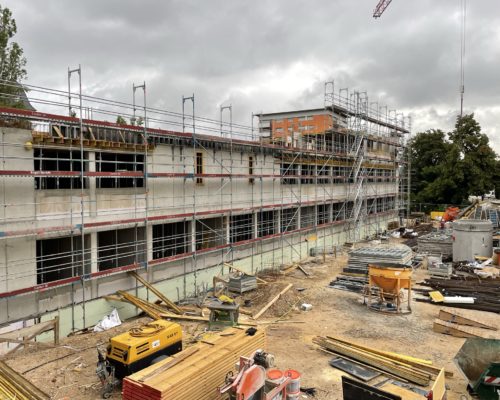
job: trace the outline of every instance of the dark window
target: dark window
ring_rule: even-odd
[[[81,236],[66,237],[53,239],[37,240],[36,243],[37,284],[41,284],[45,283],[82,275],[90,272],[90,253],[89,249],[90,239],[90,235],[85,235],[85,271],[83,271],[82,265]]]
[[[330,222],[330,205],[328,204],[319,204],[317,210],[317,224],[320,225]]]
[[[117,173],[116,176],[111,177],[97,178],[97,188],[119,188],[142,187],[144,186],[144,181],[142,173],[144,172],[144,154],[108,153],[102,152],[100,153],[96,153],[96,166],[97,172],[102,172]],[[136,173],[139,172],[138,176],[127,176],[127,173]],[[124,176],[119,176],[119,173],[123,173]]]
[[[35,171],[59,171],[64,172],[68,171],[81,173],[81,152],[77,151],[42,149],[38,148],[34,150],[34,167]],[[54,189],[81,189],[83,180],[84,188],[88,187],[86,177],[82,180],[81,176],[71,177],[49,177],[35,177],[35,187],[37,190]],[[84,171],[86,171],[87,164],[84,162]],[[84,161],[86,157],[84,153]]]
[[[281,232],[283,233],[297,229],[298,225],[298,209],[296,208],[291,208],[289,209],[285,209],[281,210]]]
[[[145,243],[145,230],[143,226],[136,228],[132,228],[108,231],[98,232],[98,267],[100,271],[133,264],[144,262],[146,258],[145,253],[146,248]]]
[[[226,230],[223,217],[217,217],[213,218],[210,218],[198,220],[196,222],[196,249],[198,250],[211,248],[216,247],[222,245],[226,243]]]
[[[204,173],[203,158],[203,154],[202,152],[198,152],[196,153],[195,166],[195,172],[197,175],[201,175]],[[197,176],[196,181],[197,184],[201,184],[203,183],[203,179],[201,176]]]
[[[280,171],[280,175],[282,176],[281,183],[284,184],[297,184],[297,179],[294,177],[296,177],[298,173],[298,169],[296,164],[281,164]],[[291,178],[288,176],[292,176]]]
[[[305,164],[301,166],[301,177],[302,175],[301,182],[303,184],[313,184],[314,182],[315,169],[315,165],[313,165]]]
[[[276,233],[275,222],[275,211],[262,211],[258,213],[258,237],[262,237],[275,234]]]
[[[182,222],[172,223],[167,224],[155,225],[153,227],[153,259],[158,259],[186,253],[189,251],[191,240],[190,223],[186,221]]]
[[[301,208],[301,228],[304,228],[314,226],[316,221],[315,210],[315,206],[306,206]]]
[[[318,184],[329,184],[331,181],[330,175],[331,167],[327,165],[318,165],[317,168],[317,175],[319,176],[318,180]]]
[[[243,214],[243,215],[230,216],[230,233],[231,243],[234,243],[242,241],[249,240],[253,238],[253,214]]]

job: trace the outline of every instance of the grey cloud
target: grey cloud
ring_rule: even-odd
[[[459,105],[459,1],[394,1],[379,21],[370,17],[377,0],[301,1],[297,0],[253,1],[195,0],[141,1],[108,0],[64,1],[3,0],[2,4],[12,9],[19,26],[18,39],[28,58],[29,83],[52,87],[66,88],[66,67],[82,64],[86,92],[130,102],[132,82],[147,81],[150,104],[180,111],[181,95],[195,92],[199,114],[216,117],[219,103],[228,102],[233,104],[235,118],[249,124],[251,112],[322,106],[323,102],[323,82],[334,77],[336,86],[368,91],[370,99],[413,114],[414,128],[420,130],[435,127],[451,130]],[[484,129],[500,151],[496,118],[500,105],[499,75],[500,63],[500,2],[492,0],[468,3],[465,107],[467,112],[475,111]],[[281,76],[287,79],[281,86],[272,84]]]

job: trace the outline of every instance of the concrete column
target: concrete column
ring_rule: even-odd
[[[153,226],[151,225],[147,225],[145,229],[146,229],[146,248],[147,262],[153,259]]]
[[[258,238],[258,211],[254,213],[253,214],[253,234],[252,238]]]
[[[90,233],[91,255],[91,273],[99,272],[98,271],[98,233],[96,232],[92,232]]]
[[[98,232],[90,232],[90,253],[91,269],[91,273],[98,272]],[[95,298],[99,296],[98,289],[98,280],[90,280],[91,290],[91,298]]]
[[[194,217],[191,221],[190,225],[191,233],[191,252],[195,252],[196,250],[196,221]]]
[[[90,202],[89,207],[89,212],[91,217],[97,217],[97,211],[96,188],[96,177],[89,177],[88,180],[89,202]],[[88,152],[88,172],[96,172],[96,167],[95,152]]]

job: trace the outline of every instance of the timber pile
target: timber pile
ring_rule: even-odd
[[[313,339],[313,342],[329,353],[334,353],[340,356],[377,369],[394,376],[422,386],[427,386],[440,373],[440,369],[431,365],[422,362],[411,357],[382,351],[350,342],[342,339],[330,336],[322,337],[318,336]],[[452,376],[452,372],[446,372],[446,376]]]
[[[445,296],[474,297],[474,304],[453,303],[453,307],[455,307],[500,313],[500,279],[482,279],[474,277],[460,278],[454,279],[452,276],[452,279],[441,279],[435,278],[427,279],[424,284],[436,290],[438,290]]]
[[[0,360],[0,399],[32,400],[50,400],[50,396],[47,395],[22,376],[12,369],[6,364]]]
[[[257,330],[253,336],[247,335],[246,330],[238,328],[229,328],[218,334],[206,339],[187,349],[136,373],[124,379],[122,396],[123,400],[158,400],[162,399],[177,400],[195,399],[200,400],[215,400],[220,398],[216,389],[224,384],[226,374],[230,371],[234,371],[234,366],[241,356],[250,356],[255,350],[266,348],[266,336],[264,330]]]

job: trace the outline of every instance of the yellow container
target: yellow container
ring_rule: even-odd
[[[412,271],[411,267],[387,266],[380,266],[369,264],[369,274],[370,284],[375,285],[382,289],[386,293],[391,293],[398,294],[400,289],[407,288],[407,289],[411,288],[411,281]]]
[[[432,211],[430,214],[432,220],[436,220],[443,216],[445,213],[446,212],[436,211]]]

